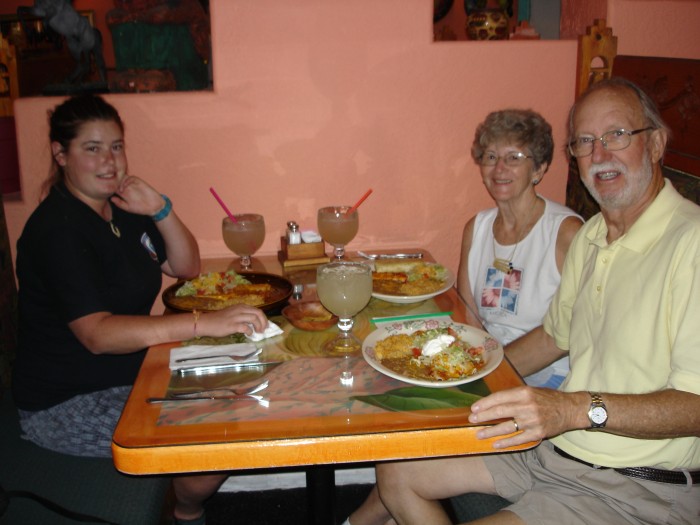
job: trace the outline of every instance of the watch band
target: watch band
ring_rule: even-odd
[[[589,420],[591,425],[590,429],[597,429],[604,428],[606,425],[608,417],[607,407],[603,401],[601,394],[596,392],[588,392],[591,397],[591,402],[588,414]]]

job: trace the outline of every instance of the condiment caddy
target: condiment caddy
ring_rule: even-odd
[[[295,221],[288,221],[286,235],[280,238],[281,244],[281,249],[278,253],[278,257],[284,268],[300,266],[321,264],[329,262],[330,258],[325,251],[325,243],[321,240],[310,242],[305,242],[297,224]]]

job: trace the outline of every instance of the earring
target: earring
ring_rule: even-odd
[[[535,186],[538,185],[540,181],[540,179],[533,179],[532,183],[534,187]]]

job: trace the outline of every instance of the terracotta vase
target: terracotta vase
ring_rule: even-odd
[[[508,18],[506,10],[497,8],[471,9],[467,15],[467,24],[466,28],[468,36],[470,40],[501,40],[508,39]]]

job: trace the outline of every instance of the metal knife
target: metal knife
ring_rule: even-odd
[[[415,258],[422,258],[424,254],[420,253],[400,253],[396,254],[377,254],[377,259],[394,259]]]
[[[408,253],[386,254],[369,254],[362,251],[357,251],[358,255],[371,260],[382,259],[395,259],[418,258],[422,258],[423,254],[419,252],[417,253]]]
[[[195,396],[187,397],[183,396],[175,397],[151,397],[146,399],[146,402],[150,404],[166,402],[177,402],[203,400],[216,400],[220,399],[231,400],[247,400],[260,401],[265,398],[263,396],[247,394],[242,395],[232,394],[221,394],[223,395],[199,396]]]
[[[286,361],[265,361],[263,362],[248,362],[238,363],[234,362],[230,363],[214,365],[203,365],[177,369],[177,372],[182,375],[189,374],[203,374],[215,372],[228,369],[235,369],[246,368],[263,367],[282,364]]]

